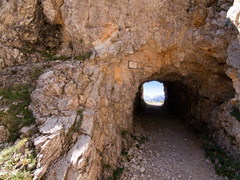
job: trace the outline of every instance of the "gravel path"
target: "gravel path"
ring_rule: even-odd
[[[123,159],[122,165],[125,169],[120,179],[135,180],[207,180],[219,180],[224,179],[215,174],[213,166],[205,157],[199,141],[184,125],[179,118],[162,111],[157,106],[147,106],[140,116],[136,118],[135,127],[136,125],[135,134],[142,134],[149,139],[146,143],[142,144],[140,148],[136,148],[137,141],[133,147],[129,149],[128,154]]]

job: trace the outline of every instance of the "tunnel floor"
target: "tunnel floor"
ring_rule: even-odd
[[[120,179],[143,180],[163,180],[168,179],[175,180],[179,179],[204,180],[218,180],[223,179],[215,174],[213,164],[205,158],[204,152],[201,148],[201,144],[197,138],[190,131],[184,124],[181,119],[175,116],[170,112],[167,112],[163,107],[147,105],[135,119],[135,131],[136,135],[142,134],[149,139],[139,148],[136,147],[137,142],[132,146],[128,152],[129,160],[123,160],[124,172]]]

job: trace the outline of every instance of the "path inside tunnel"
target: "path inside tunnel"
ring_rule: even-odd
[[[197,180],[221,180],[223,178],[216,175],[212,164],[205,157],[204,152],[201,148],[201,144],[199,141],[184,124],[180,119],[162,107],[150,105],[146,105],[139,115],[135,119],[135,131],[136,135],[142,134],[149,139],[139,148],[136,147],[137,142],[132,146],[128,152],[128,162],[126,159],[123,161],[124,171],[120,179],[143,180],[162,180],[169,179],[174,180],[181,179],[188,180],[186,179]]]

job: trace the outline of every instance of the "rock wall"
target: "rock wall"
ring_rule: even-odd
[[[240,106],[239,101],[240,103],[240,98],[239,94],[240,92],[239,87],[240,79],[239,81],[240,73],[239,75],[240,61],[240,35],[238,34],[230,43],[228,47],[227,53],[228,55],[227,59],[227,63],[229,67],[226,73],[231,79],[235,90],[235,97],[227,101],[220,106],[216,108],[212,113],[212,117],[211,121],[215,121],[215,119],[218,119],[218,124],[215,123],[218,130],[214,132],[214,136],[218,143],[227,148],[230,153],[234,156],[240,159],[240,150],[239,152],[240,146],[240,126],[239,119],[235,113],[235,115],[231,114],[235,111],[238,115]],[[232,7],[228,11],[227,16],[237,28],[240,33],[240,0],[235,0]]]
[[[33,102],[30,108],[32,109],[35,114],[40,133],[41,135],[35,139],[35,144],[36,148],[39,152],[38,157],[38,168],[36,171],[35,179],[39,179],[43,177],[45,173],[49,170],[48,173],[44,179],[62,179],[62,177],[69,179],[86,178],[86,174],[91,174],[94,178],[99,170],[96,169],[99,162],[96,161],[97,156],[96,151],[98,147],[97,144],[93,144],[92,135],[93,126],[95,126],[93,122],[97,121],[97,113],[95,111],[97,100],[99,99],[97,90],[101,79],[98,73],[99,70],[92,65],[86,65],[79,62],[75,62],[73,63],[64,63],[60,65],[56,65],[53,70],[46,73],[40,77],[37,88],[32,95]],[[87,177],[91,179],[93,177],[89,176]]]
[[[180,0],[152,0],[147,2],[143,0],[133,0],[111,1],[107,0],[91,1],[53,1],[43,0],[41,1],[26,1],[29,5],[17,6],[15,1],[3,2],[0,11],[4,26],[0,30],[2,38],[1,43],[1,67],[6,69],[17,64],[23,64],[31,60],[30,55],[39,51],[58,48],[58,55],[81,54],[91,49],[93,53],[91,57],[83,62],[75,60],[56,64],[39,78],[36,89],[32,94],[32,102],[30,107],[35,116],[39,131],[34,143],[38,152],[38,164],[34,179],[106,179],[117,166],[117,158],[121,153],[122,145],[122,131],[133,132],[132,118],[135,100],[140,95],[139,91],[144,82],[154,80],[164,82],[168,92],[168,97],[166,103],[189,122],[203,121],[208,123],[209,127],[218,141],[237,157],[240,147],[239,130],[239,123],[230,113],[233,105],[239,105],[239,39],[239,8],[238,1],[221,0],[217,1],[209,0],[184,1]],[[15,27],[19,22],[23,31],[18,32]],[[235,137],[235,145],[229,144],[231,137]],[[29,51],[21,54],[22,49]]]
[[[41,2],[36,0],[18,1],[10,1],[4,0],[0,2],[0,21],[1,25],[0,30],[0,69],[3,69],[7,67],[16,65],[29,63],[32,62],[36,62],[36,60],[31,58],[27,58],[28,55],[38,50],[41,51],[47,49],[51,49],[58,48],[62,40],[62,31],[61,24],[52,24],[47,21],[44,14]]]
[[[68,62],[54,66],[52,70],[44,74],[39,78],[37,88],[32,94],[32,103],[30,107],[36,117],[36,123],[38,124],[40,136],[36,138],[34,143],[38,152],[38,168],[35,174],[36,179],[44,178],[45,179],[62,179],[62,177],[69,179],[94,179],[101,176],[101,167],[108,164],[115,168],[117,161],[116,156],[120,155],[122,148],[122,144],[121,129],[132,131],[132,120],[131,104],[128,99],[134,99],[134,94],[119,96],[119,88],[115,81],[113,73],[107,64],[93,61],[82,63],[78,61],[76,62]],[[127,102],[126,105],[122,103]]]

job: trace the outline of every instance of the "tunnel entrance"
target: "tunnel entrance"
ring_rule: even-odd
[[[219,118],[216,112],[225,103],[230,99],[234,97],[235,91],[234,91],[231,79],[227,77],[225,73],[218,72],[218,73],[213,72],[192,66],[195,70],[184,75],[180,72],[172,71],[166,68],[165,70],[154,74],[149,78],[141,83],[136,94],[134,104],[134,121],[135,133],[140,134],[144,134],[149,140],[145,146],[147,150],[143,152],[149,155],[148,151],[155,152],[155,155],[150,156],[150,160],[157,168],[154,170],[150,169],[148,171],[153,179],[168,179],[168,175],[177,179],[177,174],[184,179],[188,179],[194,177],[193,179],[222,179],[214,173],[213,163],[206,163],[204,152],[201,148],[202,145],[197,137],[191,132],[195,128],[202,128],[211,135],[218,144],[222,144],[218,140],[225,142],[224,135],[224,126],[219,123]],[[144,98],[145,84],[152,81],[162,83],[164,87],[164,104],[161,106],[153,106],[147,103]],[[201,173],[195,171],[201,166]],[[174,174],[166,170],[169,169],[173,172],[178,172]],[[184,167],[182,169],[178,167]]]
[[[164,102],[165,99],[164,84],[160,82],[156,81],[151,81],[149,82],[145,82],[142,86],[143,91],[142,93],[142,97],[145,103],[148,104],[158,106],[162,106]]]
[[[149,103],[145,103],[145,84],[152,81],[149,79],[141,84],[135,98],[134,107],[134,122],[135,132],[137,135],[142,134],[148,138],[148,142],[144,145],[144,149],[137,150],[132,152],[136,156],[135,161],[139,157],[147,157],[146,164],[142,169],[147,173],[138,174],[136,170],[130,168],[135,165],[130,165],[126,168],[129,168],[128,172],[132,172],[140,176],[135,179],[141,179],[141,175],[143,174],[154,179],[177,179],[222,179],[214,172],[214,165],[208,162],[202,149],[202,145],[198,138],[194,135],[189,127],[197,126],[197,128],[204,124],[204,128],[209,128],[209,132],[213,134],[218,131],[215,125],[217,119],[212,123],[212,113],[214,109],[222,105],[225,101],[234,96],[234,92],[231,81],[227,76],[218,74],[209,74],[209,76],[215,78],[214,83],[208,83],[209,79],[202,76],[192,76],[184,77],[176,73],[168,74],[156,74],[151,77],[154,81],[163,83],[164,89],[164,102],[163,106],[154,106]]]
[[[139,87],[135,97],[133,109],[134,114],[141,113],[145,105],[144,95],[144,87],[150,82],[158,83],[162,83],[162,89],[164,93],[164,102],[163,107],[168,110],[177,115],[186,121],[187,123],[192,124],[198,122],[203,122],[207,124],[210,128],[214,128],[216,121],[212,122],[212,112],[218,107],[228,100],[234,97],[235,93],[232,83],[231,79],[226,76],[226,74],[221,74],[209,72],[205,72],[206,75],[200,75],[200,70],[194,74],[190,74],[186,76],[182,76],[181,74],[171,72],[167,74],[163,73],[164,74],[157,73],[145,81],[142,82]],[[152,85],[152,90],[154,89],[154,85]]]
[[[138,93],[136,95],[134,105],[134,114],[136,114],[141,113],[144,109],[146,105],[161,105],[162,109],[168,110],[184,119],[186,117],[191,113],[190,111],[194,109],[190,106],[195,106],[198,101],[200,98],[197,89],[190,86],[186,85],[186,81],[177,75],[176,75],[174,80],[171,78],[175,75],[170,75],[167,79],[169,78],[168,82],[164,79],[155,79],[151,81],[147,81],[143,83],[140,85]],[[197,115],[195,115],[190,117],[196,117],[197,119]]]

